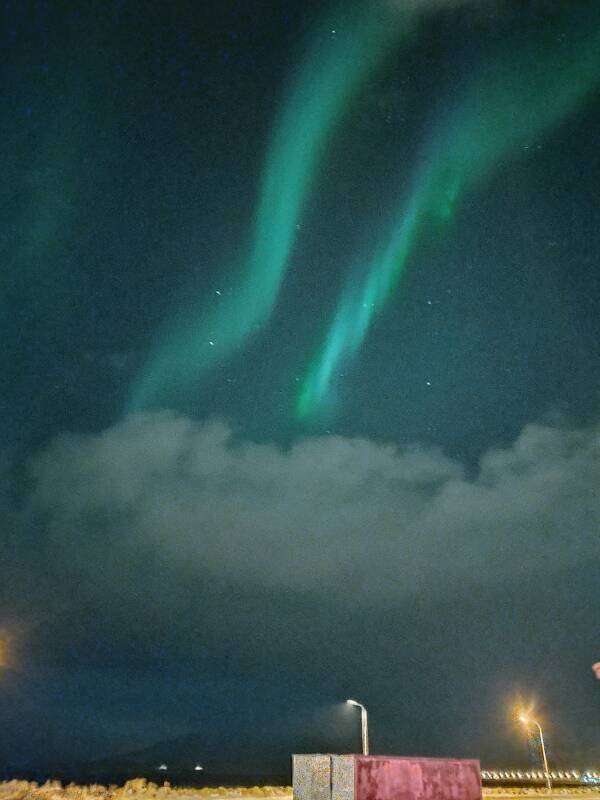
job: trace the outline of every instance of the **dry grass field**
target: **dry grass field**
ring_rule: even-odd
[[[292,793],[291,787],[285,786],[227,787],[207,787],[201,788],[171,787],[168,783],[160,786],[145,779],[141,778],[129,781],[122,786],[112,786],[95,785],[80,786],[73,784],[63,785],[58,781],[49,781],[42,785],[27,781],[13,780],[0,783],[0,800],[151,800],[207,800],[211,799],[215,800],[251,798],[269,798],[269,800],[290,800]]]
[[[151,800],[240,800],[247,798],[267,798],[271,800],[291,800],[293,790],[288,786],[222,787],[189,788],[155,784],[142,779],[134,779],[121,786],[113,785],[109,786],[97,785],[79,786],[74,784],[63,786],[59,781],[49,781],[41,786],[32,782],[17,780],[0,782],[0,800]],[[495,800],[514,800],[536,796],[561,800],[600,800],[600,790],[596,788],[579,787],[556,788],[549,794],[545,789],[537,788],[484,788],[483,797]]]

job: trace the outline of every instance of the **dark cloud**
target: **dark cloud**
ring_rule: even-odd
[[[2,589],[8,616],[29,624],[46,613],[73,615],[88,607],[115,632],[130,629],[132,612],[162,627],[199,596],[230,619],[229,635],[246,636],[236,623],[238,611],[244,621],[250,608],[276,596],[283,615],[285,603],[324,604],[341,614],[346,607],[399,607],[419,595],[433,603],[470,582],[493,587],[518,574],[529,580],[576,568],[599,557],[597,531],[600,520],[598,426],[573,431],[546,424],[528,425],[511,447],[488,450],[481,459],[475,477],[436,448],[419,446],[401,448],[364,439],[334,436],[305,438],[287,449],[238,439],[223,421],[199,422],[168,412],[133,416],[99,434],[59,436],[29,462],[25,474],[6,464],[2,495],[4,563],[9,566]],[[71,608],[74,590],[79,603]]]
[[[98,435],[61,436],[30,462],[31,492],[25,501],[30,514],[42,521],[52,549],[80,561],[78,554],[94,554],[80,570],[118,569],[122,558],[154,555],[168,568],[189,570],[205,580],[224,579],[235,584],[277,592],[328,593],[333,586],[340,601],[356,590],[346,582],[361,563],[364,596],[384,602],[418,590],[433,593],[472,576],[492,582],[519,569],[531,573],[540,568],[540,551],[553,568],[564,568],[598,555],[597,526],[600,520],[598,427],[577,431],[529,424],[511,447],[487,451],[475,479],[466,478],[463,466],[434,448],[415,446],[402,449],[360,438],[318,437],[301,440],[288,449],[233,439],[231,429],[222,422],[199,423],[168,412],[131,417]]]
[[[86,755],[122,751],[197,729],[199,704],[210,718],[210,740],[219,743],[233,725],[252,740],[252,723],[269,707],[268,736],[293,749],[294,737],[314,728],[302,711],[354,692],[368,699],[379,721],[378,748],[447,753],[447,739],[454,752],[495,758],[496,747],[519,749],[511,732],[488,737],[486,726],[499,715],[500,731],[508,695],[519,685],[542,687],[544,696],[563,700],[565,680],[583,704],[594,644],[595,577],[599,560],[597,532],[600,519],[598,426],[573,431],[550,424],[528,425],[510,447],[486,452],[474,477],[435,447],[399,447],[363,439],[332,436],[301,439],[288,449],[242,440],[223,421],[200,422],[165,412],[133,416],[98,434],[59,436],[28,463],[26,492],[13,492],[6,467],[3,605],[5,634],[10,636],[14,689],[6,693],[11,747],[33,753]],[[561,739],[570,753],[589,752],[590,721],[574,702]],[[53,725],[31,740],[30,729],[38,708],[48,709]],[[410,724],[412,732],[399,743],[397,727]],[[400,678],[408,690],[394,696]],[[82,744],[71,741],[75,729]]]

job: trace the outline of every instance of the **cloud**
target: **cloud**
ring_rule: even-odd
[[[196,709],[203,708],[203,720],[222,720],[223,737],[243,718],[253,723],[264,707],[285,720],[291,703],[296,710],[355,693],[377,707],[383,750],[398,748],[397,730],[412,731],[402,747],[444,749],[450,740],[466,755],[483,742],[500,693],[533,684],[558,707],[566,684],[573,686],[582,708],[593,707],[578,676],[587,673],[598,651],[588,643],[594,631],[599,547],[600,426],[571,431],[549,424],[528,425],[511,446],[485,452],[476,475],[435,448],[416,445],[404,448],[360,438],[310,437],[286,448],[244,440],[221,421],[198,422],[172,412],[134,415],[98,434],[58,436],[29,462],[26,475],[7,467],[0,483],[0,507],[4,520],[0,554],[0,629],[10,634],[11,665],[3,671],[3,690],[12,692],[5,746],[8,752],[47,752],[49,742],[71,753],[73,729],[89,752],[148,741],[197,727]],[[36,721],[41,707],[52,722],[51,733]],[[482,755],[492,759],[499,743],[494,739]],[[432,728],[440,733],[437,745],[428,738]],[[585,739],[580,719],[571,727]]]
[[[133,580],[144,564],[155,563],[167,574],[182,572],[202,582],[220,581],[244,587],[244,591],[297,592],[357,603],[379,601],[386,603],[413,593],[441,594],[466,580],[494,583],[516,573],[529,574],[571,567],[600,555],[597,534],[600,517],[600,427],[576,431],[537,424],[527,426],[512,446],[487,452],[482,458],[476,479],[467,478],[463,466],[435,449],[416,445],[402,449],[364,439],[332,436],[302,439],[285,451],[277,446],[236,440],[227,424],[217,421],[200,423],[170,412],[134,415],[98,435],[60,436],[30,463],[31,492],[25,502],[29,514],[44,530],[50,550],[64,563],[66,553],[78,574],[93,582]]]

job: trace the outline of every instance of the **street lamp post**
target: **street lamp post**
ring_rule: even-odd
[[[539,732],[541,750],[543,759],[544,772],[546,779],[547,787],[550,791],[552,788],[552,784],[547,759],[543,735],[542,728],[538,721],[524,714],[521,714],[518,719],[526,725],[533,724],[536,726]]]
[[[362,749],[363,755],[369,755],[368,724],[367,711],[364,705],[353,699],[348,699],[346,703],[360,708],[361,712],[361,722],[362,744]]]

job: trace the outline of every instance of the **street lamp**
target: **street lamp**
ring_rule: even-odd
[[[519,714],[519,720],[526,726],[532,724],[536,726],[539,732],[540,742],[543,761],[544,771],[546,779],[547,787],[550,791],[552,788],[551,777],[549,771],[545,747],[542,729],[538,721],[524,714]]]
[[[365,706],[353,699],[348,699],[345,703],[360,708],[361,712],[361,721],[362,743],[362,749],[363,755],[369,755],[368,726],[367,711]]]

